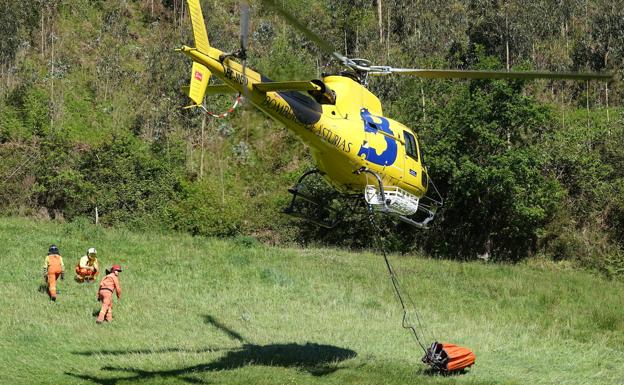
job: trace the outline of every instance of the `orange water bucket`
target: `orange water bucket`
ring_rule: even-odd
[[[426,354],[422,359],[423,362],[431,366],[435,370],[446,372],[451,372],[460,371],[473,365],[476,359],[475,354],[470,349],[453,344],[447,343],[442,343],[434,342],[427,350]]]

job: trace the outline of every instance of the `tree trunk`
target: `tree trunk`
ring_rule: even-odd
[[[505,38],[506,58],[506,70],[509,71],[510,69],[510,63],[509,42],[509,36],[508,15],[508,5],[506,2],[505,7]]]
[[[586,100],[587,120],[587,126],[589,129],[590,125],[590,105],[589,100],[590,86],[590,82],[588,81],[586,81]]]
[[[204,162],[205,142],[205,129],[207,117],[207,113],[204,113],[202,119],[201,129],[200,158],[200,167],[199,178],[202,179],[203,177]]]
[[[379,37],[380,43],[384,44],[383,43],[384,41],[383,24],[383,19],[382,4],[382,0],[377,0],[378,21],[379,29]]]
[[[355,49],[355,55],[358,56],[359,56],[359,28],[360,27],[356,26],[356,32]]]
[[[389,63],[390,59],[389,60],[390,40],[390,30],[391,32],[390,23],[390,13],[388,7],[386,10],[387,27],[386,25],[386,38],[385,36],[386,42],[386,63]]]
[[[566,52],[566,54],[569,58],[570,52],[569,40],[568,27],[569,29],[567,19],[564,23],[564,28],[565,34],[564,39],[565,37]]]
[[[608,98],[609,94],[608,86],[608,82],[609,81],[605,82],[605,103],[607,119],[607,123],[611,122],[610,121],[609,110],[609,102]],[[604,67],[607,68],[609,51],[610,43],[610,36],[607,44],[607,48],[606,52],[604,56]],[[609,135],[610,133],[610,128],[609,130]]]
[[[426,111],[425,96],[424,89],[422,85],[422,79],[421,81],[421,88],[420,86],[422,104],[423,120],[424,122],[426,119]]]
[[[605,101],[606,109],[607,123],[610,123],[609,108],[609,95],[608,82],[605,82]],[[611,134],[610,125],[609,127],[609,135]]]
[[[41,17],[41,53],[42,59],[44,56],[45,36],[44,25],[44,13],[42,8]]]
[[[55,37],[53,33],[51,39],[52,44],[51,47],[51,73],[50,82],[51,86],[50,97],[50,130],[53,131],[54,127],[55,104],[54,91],[54,74],[55,70],[54,61],[55,60],[54,55],[54,49]]]

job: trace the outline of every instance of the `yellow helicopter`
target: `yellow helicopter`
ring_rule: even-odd
[[[417,227],[426,228],[444,201],[429,177],[427,168],[424,164],[416,133],[408,127],[383,115],[381,101],[366,88],[369,76],[397,74],[406,74],[426,78],[517,78],[521,79],[550,78],[586,80],[611,78],[612,74],[448,70],[399,68],[373,65],[367,60],[344,57],[272,0],[262,0],[266,5],[272,8],[326,52],[334,57],[346,69],[341,73],[307,81],[275,82],[246,66],[246,54],[249,7],[244,1],[241,5],[241,47],[233,52],[224,52],[210,45],[199,0],[187,0],[192,24],[195,47],[184,46],[178,50],[189,56],[193,61],[188,97],[196,104],[188,107],[201,107],[206,94],[237,92],[263,112],[286,126],[308,146],[317,168],[304,174],[290,191],[294,196],[287,213],[295,214],[295,199],[300,198],[314,203],[314,198],[303,192],[303,180],[310,175],[318,173],[337,191],[347,196],[363,197],[369,206]],[[219,85],[208,85],[212,74],[224,82]],[[317,222],[328,227],[334,226],[339,219],[328,222]]]

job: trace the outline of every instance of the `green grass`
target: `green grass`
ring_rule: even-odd
[[[413,257],[391,256],[405,289],[416,303],[428,331],[439,339],[471,347],[477,355],[476,365],[466,374],[448,377],[429,375],[419,360],[422,354],[408,333],[400,327],[401,314],[381,257],[373,253],[356,254],[332,249],[285,249],[265,247],[243,237],[226,241],[178,235],[143,234],[121,229],[104,229],[81,222],[62,224],[0,217],[0,243],[2,247],[0,341],[0,384],[25,384],[456,384],[624,384],[624,285],[581,272],[525,265],[515,266],[452,262]],[[97,246],[101,262],[107,266],[119,262],[126,268],[121,276],[124,297],[114,305],[114,323],[96,326],[92,313],[98,309],[95,286],[73,282],[71,269],[87,247]],[[53,304],[39,291],[41,266],[48,244],[58,243],[66,262],[69,277],[60,282],[59,301]]]

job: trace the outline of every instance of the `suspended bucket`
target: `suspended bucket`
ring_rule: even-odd
[[[433,370],[447,373],[460,371],[473,365],[476,359],[475,355],[470,349],[452,344],[434,342],[427,350],[425,355],[422,359],[423,363],[430,365]]]

